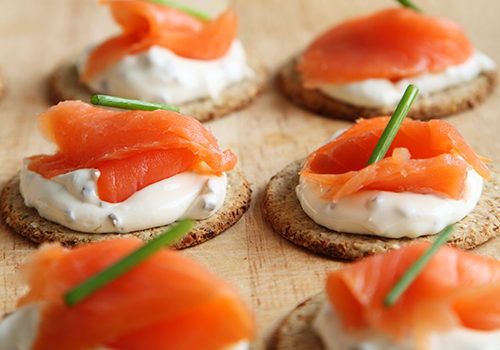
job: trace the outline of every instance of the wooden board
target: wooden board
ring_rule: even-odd
[[[264,189],[270,177],[291,162],[320,146],[334,132],[351,124],[318,116],[294,107],[278,93],[271,80],[267,91],[257,102],[248,108],[225,118],[208,123],[224,148],[230,148],[239,156],[239,165],[246,175],[254,191],[251,209],[238,224],[224,234],[206,243],[183,252],[234,284],[249,303],[259,326],[259,335],[256,348],[262,348],[281,318],[294,306],[322,288],[327,272],[342,267],[345,263],[314,254],[292,244],[275,234],[264,219],[261,206]],[[0,1],[0,67],[9,87],[0,105],[0,187],[21,167],[24,157],[35,154],[53,152],[54,148],[36,130],[36,114],[49,108],[44,83],[48,74],[59,62],[118,31],[106,9],[98,6],[95,0],[33,0],[28,7],[23,1]],[[332,25],[350,17],[370,13],[386,6],[397,6],[394,0],[292,0],[235,0],[229,2],[240,15],[240,36],[248,49],[261,58],[273,73],[284,62],[299,51],[317,35]],[[478,47],[500,63],[500,22],[497,17],[500,12],[500,2],[488,0],[469,1],[465,0],[421,0],[417,3],[428,13],[450,17],[462,24]],[[467,141],[482,155],[500,163],[500,143],[496,140],[500,132],[500,89],[476,110],[445,119],[460,130]],[[24,292],[15,274],[20,264],[37,246],[12,232],[0,221],[0,314],[14,309],[16,300]],[[496,239],[474,250],[477,254],[500,258],[500,240]],[[204,8],[219,10],[225,6],[224,1],[198,1]]]

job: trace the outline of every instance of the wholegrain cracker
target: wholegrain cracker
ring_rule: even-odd
[[[275,332],[272,341],[272,350],[323,350],[324,347],[320,339],[313,329],[312,324],[316,315],[320,310],[326,300],[326,293],[321,292],[306,300],[291,311],[284,319]]]
[[[296,194],[295,189],[299,182],[299,172],[301,168],[301,161],[296,161],[288,166],[273,177],[267,187],[264,197],[264,213],[268,221],[277,233],[296,244],[318,253],[324,254],[334,258],[356,260],[368,256],[385,252],[418,242],[427,241],[433,242],[438,235],[431,235],[414,238],[405,238],[393,239],[367,235],[338,232],[326,228],[313,221],[302,209]],[[485,181],[483,193],[475,209],[455,226],[455,231],[448,244],[461,249],[470,249],[487,241],[500,233],[500,184],[499,175],[494,168],[490,168],[493,181]]]
[[[303,88],[299,73],[295,69],[299,58],[294,58],[281,67],[277,75],[277,86],[294,104],[319,114],[342,119],[353,120],[361,118],[370,118],[393,114],[395,107],[372,108],[356,106],[336,100],[323,94],[319,90]],[[433,93],[428,96],[420,96],[416,99],[408,113],[408,117],[415,119],[424,120],[443,117],[452,114],[474,108],[487,97],[491,94],[497,82],[497,71],[483,73],[471,82],[439,92]]]
[[[47,220],[39,216],[35,208],[26,207],[19,190],[19,174],[16,174],[6,185],[0,195],[0,214],[11,228],[16,232],[38,243],[58,241],[67,246],[76,246],[94,242],[122,237],[133,237],[148,241],[154,238],[172,226],[168,225],[123,234],[115,233],[94,234],[74,231],[61,225]],[[172,246],[178,250],[199,244],[220,234],[238,221],[249,208],[251,199],[251,189],[243,174],[237,170],[227,171],[228,184],[225,202],[219,211],[207,219],[194,221],[191,231],[180,241]]]

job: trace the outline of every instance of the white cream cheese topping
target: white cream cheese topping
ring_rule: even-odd
[[[325,95],[335,99],[352,105],[366,107],[389,107],[396,106],[408,85],[413,84],[419,87],[419,96],[426,96],[432,93],[444,90],[451,87],[470,82],[480,75],[483,72],[491,71],[496,69],[496,63],[489,57],[485,54],[479,51],[475,51],[471,58],[462,64],[448,67],[445,71],[438,73],[427,73],[420,75],[402,79],[395,82],[385,79],[369,79],[362,81],[345,84],[331,85],[321,86],[320,91]]]
[[[36,338],[37,329],[40,322],[40,311],[41,303],[33,303],[25,306],[17,310],[3,320],[0,324],[0,350],[30,350]],[[249,346],[249,341],[241,341],[225,348],[221,350],[248,350]],[[100,347],[94,350],[112,350]]]
[[[353,331],[344,331],[340,318],[332,308],[331,305],[327,300],[313,322],[313,328],[320,337],[326,350],[415,350],[415,346],[411,339],[406,339],[404,343],[397,343],[389,337],[372,328]],[[430,334],[430,346],[428,350],[500,350],[500,330],[490,331],[482,331],[461,327],[457,327],[445,332],[438,332]]]
[[[252,77],[254,73],[246,62],[246,55],[243,46],[239,40],[235,40],[226,54],[219,58],[211,60],[198,60],[186,58],[177,55],[171,50],[158,46],[153,46],[149,50],[133,55],[127,55],[119,62],[108,68],[88,83],[87,86],[93,91],[123,97],[176,105],[206,97],[210,97],[217,103],[221,92],[231,84],[241,81],[247,77]],[[89,52],[87,52],[78,63],[79,75],[84,70]]]
[[[227,179],[226,175],[217,176],[206,167],[201,166],[150,185],[135,193],[124,201],[117,203],[110,203],[102,201],[98,198],[97,181],[100,172],[95,169],[83,169],[46,179],[37,173],[27,170],[27,162],[21,172],[20,190],[25,202],[26,206],[36,208],[40,216],[77,231],[94,233],[117,232],[122,233],[145,229],[169,224],[182,219],[204,219],[212,215],[219,210],[223,203],[226,195]]]
[[[307,178],[301,178],[296,190],[298,198],[305,213],[318,224],[335,231],[359,234],[367,234],[390,238],[413,237],[438,233],[448,225],[459,221],[474,209],[482,193],[483,179],[474,170],[470,170],[460,200],[443,198],[430,194],[419,194],[408,192],[399,193],[386,191],[362,190],[340,199],[337,203],[319,198],[328,191],[315,181]]]
[[[29,350],[34,342],[37,329],[40,321],[39,308],[39,304],[31,304],[21,308],[8,316],[0,323],[0,350]]]

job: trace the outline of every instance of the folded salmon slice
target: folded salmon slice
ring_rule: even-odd
[[[384,159],[369,166],[365,166],[391,117],[378,117],[359,122],[338,137],[311,154],[307,159],[300,173],[302,177],[316,181],[329,190],[323,197],[337,203],[341,198],[361,190],[368,189],[398,192],[410,192],[424,194],[433,194],[443,197],[459,199],[463,189],[468,170],[474,168],[484,179],[491,180],[488,168],[484,163],[468,145],[456,129],[447,123],[440,120],[432,120],[428,122],[414,121],[405,121],[399,130]]]
[[[329,300],[340,317],[346,330],[358,330],[364,328],[373,328],[397,340],[413,337],[419,345],[418,349],[426,349],[427,336],[432,332],[443,332],[455,327],[461,327],[486,331],[500,329],[500,308],[498,300],[500,289],[500,261],[478,256],[448,247],[442,248],[392,308],[386,308],[383,303],[386,296],[412,264],[431,246],[428,242],[409,246],[384,254],[375,256],[356,263],[345,269],[331,273],[328,277],[326,288]]]
[[[348,21],[333,28],[322,35],[309,46],[297,67],[306,88],[318,88],[326,84],[344,84],[367,79],[386,79],[394,81],[428,72],[433,73],[440,72],[452,65],[458,65],[470,58],[473,52],[473,47],[464,31],[459,25],[448,19],[422,14],[407,8],[394,8],[381,11],[373,15]]]
[[[230,8],[214,20],[204,21],[176,9],[142,0],[102,0],[101,3],[110,6],[113,17],[122,28],[123,33],[104,42],[92,50],[81,78],[82,83],[90,80],[108,67],[121,60],[124,56],[138,53],[147,50],[154,45],[162,46],[171,50],[178,55],[187,58],[202,60],[216,59],[224,55],[228,50],[237,33],[237,16]]]
[[[34,171],[47,178],[85,168],[94,168],[99,170],[98,189],[100,199],[112,203],[121,202],[137,191],[151,184],[190,169],[203,161],[214,173],[221,173],[233,169],[236,163],[236,156],[229,150],[221,151],[214,136],[199,122],[190,116],[184,116],[176,112],[163,110],[118,112],[95,107],[79,101],[65,101],[38,115],[39,128],[43,135],[58,146],[58,152],[53,155],[40,155],[32,157],[28,169]]]
[[[164,250],[156,254],[120,278],[70,309],[63,304],[62,297],[68,290],[119,260],[139,247],[141,242],[130,239],[118,239],[99,243],[72,250],[65,249],[56,244],[46,246],[31,257],[21,270],[22,279],[30,285],[31,291],[20,301],[19,306],[42,301],[41,321],[33,350],[77,350],[91,349],[101,346],[118,349],[140,349],[163,350],[198,349],[219,350],[236,342],[253,338],[255,327],[250,313],[234,289],[197,264],[174,251]]]

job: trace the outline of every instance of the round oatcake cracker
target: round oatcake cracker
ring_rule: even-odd
[[[320,292],[305,301],[299,305],[288,314],[275,332],[272,341],[271,350],[323,350],[324,347],[319,337],[312,328],[312,323],[316,315],[320,310],[326,300],[326,293]]]
[[[38,243],[58,241],[67,246],[76,246],[88,243],[121,237],[133,237],[148,241],[154,238],[172,226],[168,225],[122,234],[116,233],[85,233],[72,230],[61,225],[47,220],[39,216],[36,208],[25,207],[24,200],[19,191],[19,174],[16,174],[6,185],[0,195],[0,214],[14,231]],[[172,246],[177,249],[185,248],[199,244],[220,234],[238,221],[249,208],[251,199],[251,189],[243,174],[237,170],[233,170],[227,173],[228,184],[225,202],[219,211],[207,219],[193,221],[193,226],[190,232],[179,242]]]
[[[355,260],[371,255],[382,253],[411,244],[424,241],[434,242],[438,235],[431,235],[414,238],[405,238],[395,239],[366,235],[337,232],[319,225],[310,218],[302,209],[296,194],[295,189],[299,182],[299,172],[301,168],[302,161],[296,161],[271,178],[264,196],[264,214],[276,232],[296,244],[316,252],[336,258]],[[498,172],[490,166],[492,181],[485,181],[482,195],[474,211],[455,225],[455,231],[448,244],[463,249],[470,249],[487,241],[500,233],[500,181]]]
[[[177,105],[183,115],[189,115],[202,122],[218,118],[245,107],[251,103],[265,88],[268,78],[268,73],[263,64],[250,57],[248,60],[249,67],[254,71],[255,75],[250,78],[246,78],[240,82],[231,85],[223,90],[217,103],[209,97]],[[57,67],[49,77],[48,82],[48,91],[51,102],[55,104],[64,100],[80,100],[85,102],[89,101],[91,96],[98,93],[90,91],[86,86],[80,84],[76,66],[76,59],[64,63]]]
[[[298,61],[298,56],[281,67],[277,75],[277,84],[279,89],[295,104],[316,113],[341,119],[354,120],[360,118],[371,118],[383,115],[392,115],[396,106],[392,107],[372,108],[355,106],[334,99],[325,95],[318,90],[304,89],[299,75],[295,68]],[[415,119],[424,120],[442,117],[473,108],[491,94],[497,82],[497,71],[483,73],[472,82],[431,94],[427,96],[420,96],[416,99],[408,113],[408,117]]]

